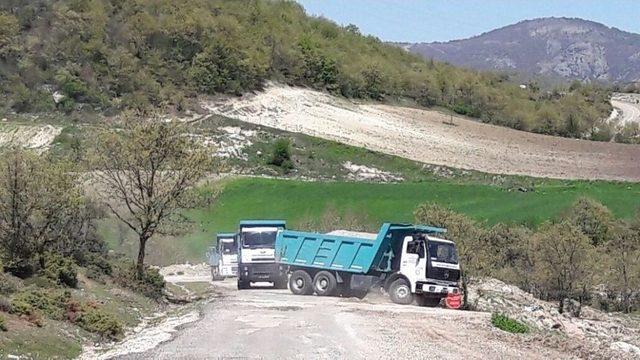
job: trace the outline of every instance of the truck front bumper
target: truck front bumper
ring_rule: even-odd
[[[223,265],[220,270],[220,275],[226,277],[230,277],[237,276],[238,272],[238,267],[237,263],[232,265]]]
[[[445,296],[448,294],[460,294],[460,289],[456,286],[452,286],[433,284],[423,283],[421,284],[417,284],[416,289],[416,293],[431,294],[435,294],[433,295],[439,294]]]
[[[238,276],[242,281],[255,282],[275,282],[280,280],[286,275],[286,271],[280,264],[272,263],[243,263],[238,265]]]

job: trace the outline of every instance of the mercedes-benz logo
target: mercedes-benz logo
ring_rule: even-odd
[[[445,279],[448,279],[449,277],[449,272],[447,271],[445,271],[443,275]]]

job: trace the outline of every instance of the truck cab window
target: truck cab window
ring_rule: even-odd
[[[420,257],[418,258],[423,258],[425,255],[425,250],[424,241],[420,240],[416,240],[409,242],[407,245],[407,253],[411,253],[416,254]]]

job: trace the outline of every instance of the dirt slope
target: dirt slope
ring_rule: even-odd
[[[371,104],[357,104],[313,90],[270,84],[264,92],[237,98],[229,98],[209,101],[203,104],[210,112],[252,123],[320,137],[428,163],[501,174],[511,174],[570,179],[595,179],[640,181],[640,146],[594,142],[539,135],[481,123],[453,116],[453,126],[450,122],[450,116],[440,112],[395,106]]]

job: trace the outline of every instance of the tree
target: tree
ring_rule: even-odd
[[[640,231],[623,222],[619,222],[610,232],[610,239],[607,244],[607,253],[609,256],[609,266],[610,272],[607,278],[607,282],[614,290],[619,291],[622,301],[623,311],[629,313],[632,308],[631,299],[634,290],[640,288]]]
[[[45,267],[45,252],[58,248],[61,243],[69,244],[65,247],[75,248],[79,226],[86,224],[81,216],[84,203],[84,197],[76,178],[69,164],[53,161],[21,149],[13,149],[3,154],[0,165],[0,248],[9,267],[15,268],[22,275],[29,276],[36,266]]]
[[[594,246],[600,245],[606,242],[609,228],[613,222],[613,216],[610,210],[602,204],[592,199],[582,197],[578,199],[565,214],[564,218],[577,227],[589,238]]]
[[[180,126],[173,123],[160,122],[157,118],[152,120],[127,123],[123,131],[107,131],[99,137],[93,159],[97,168],[96,179],[103,190],[101,194],[106,205],[115,216],[138,235],[139,245],[136,267],[138,277],[143,278],[146,246],[149,239],[155,234],[159,227],[167,223],[180,209],[189,207],[187,192],[202,178],[209,166],[209,157],[197,143],[180,131]]]
[[[566,221],[555,224],[544,224],[539,231],[533,236],[534,246],[534,271],[538,284],[559,302],[559,313],[564,312],[564,300],[573,298],[576,289],[586,289],[590,282],[594,264],[594,250],[588,237],[582,233],[580,229]]]
[[[446,228],[447,232],[444,236],[454,241],[458,252],[458,256],[461,266],[461,276],[463,292],[463,305],[468,307],[467,298],[467,286],[469,275],[487,275],[489,263],[486,258],[487,253],[481,242],[483,231],[474,221],[461,214],[435,204],[421,204],[414,212],[414,216],[416,223],[425,224],[438,227]]]
[[[294,168],[293,163],[291,159],[291,143],[289,139],[283,138],[279,138],[273,145],[272,153],[268,162],[269,164],[274,165],[280,167],[286,171],[288,171]]]

